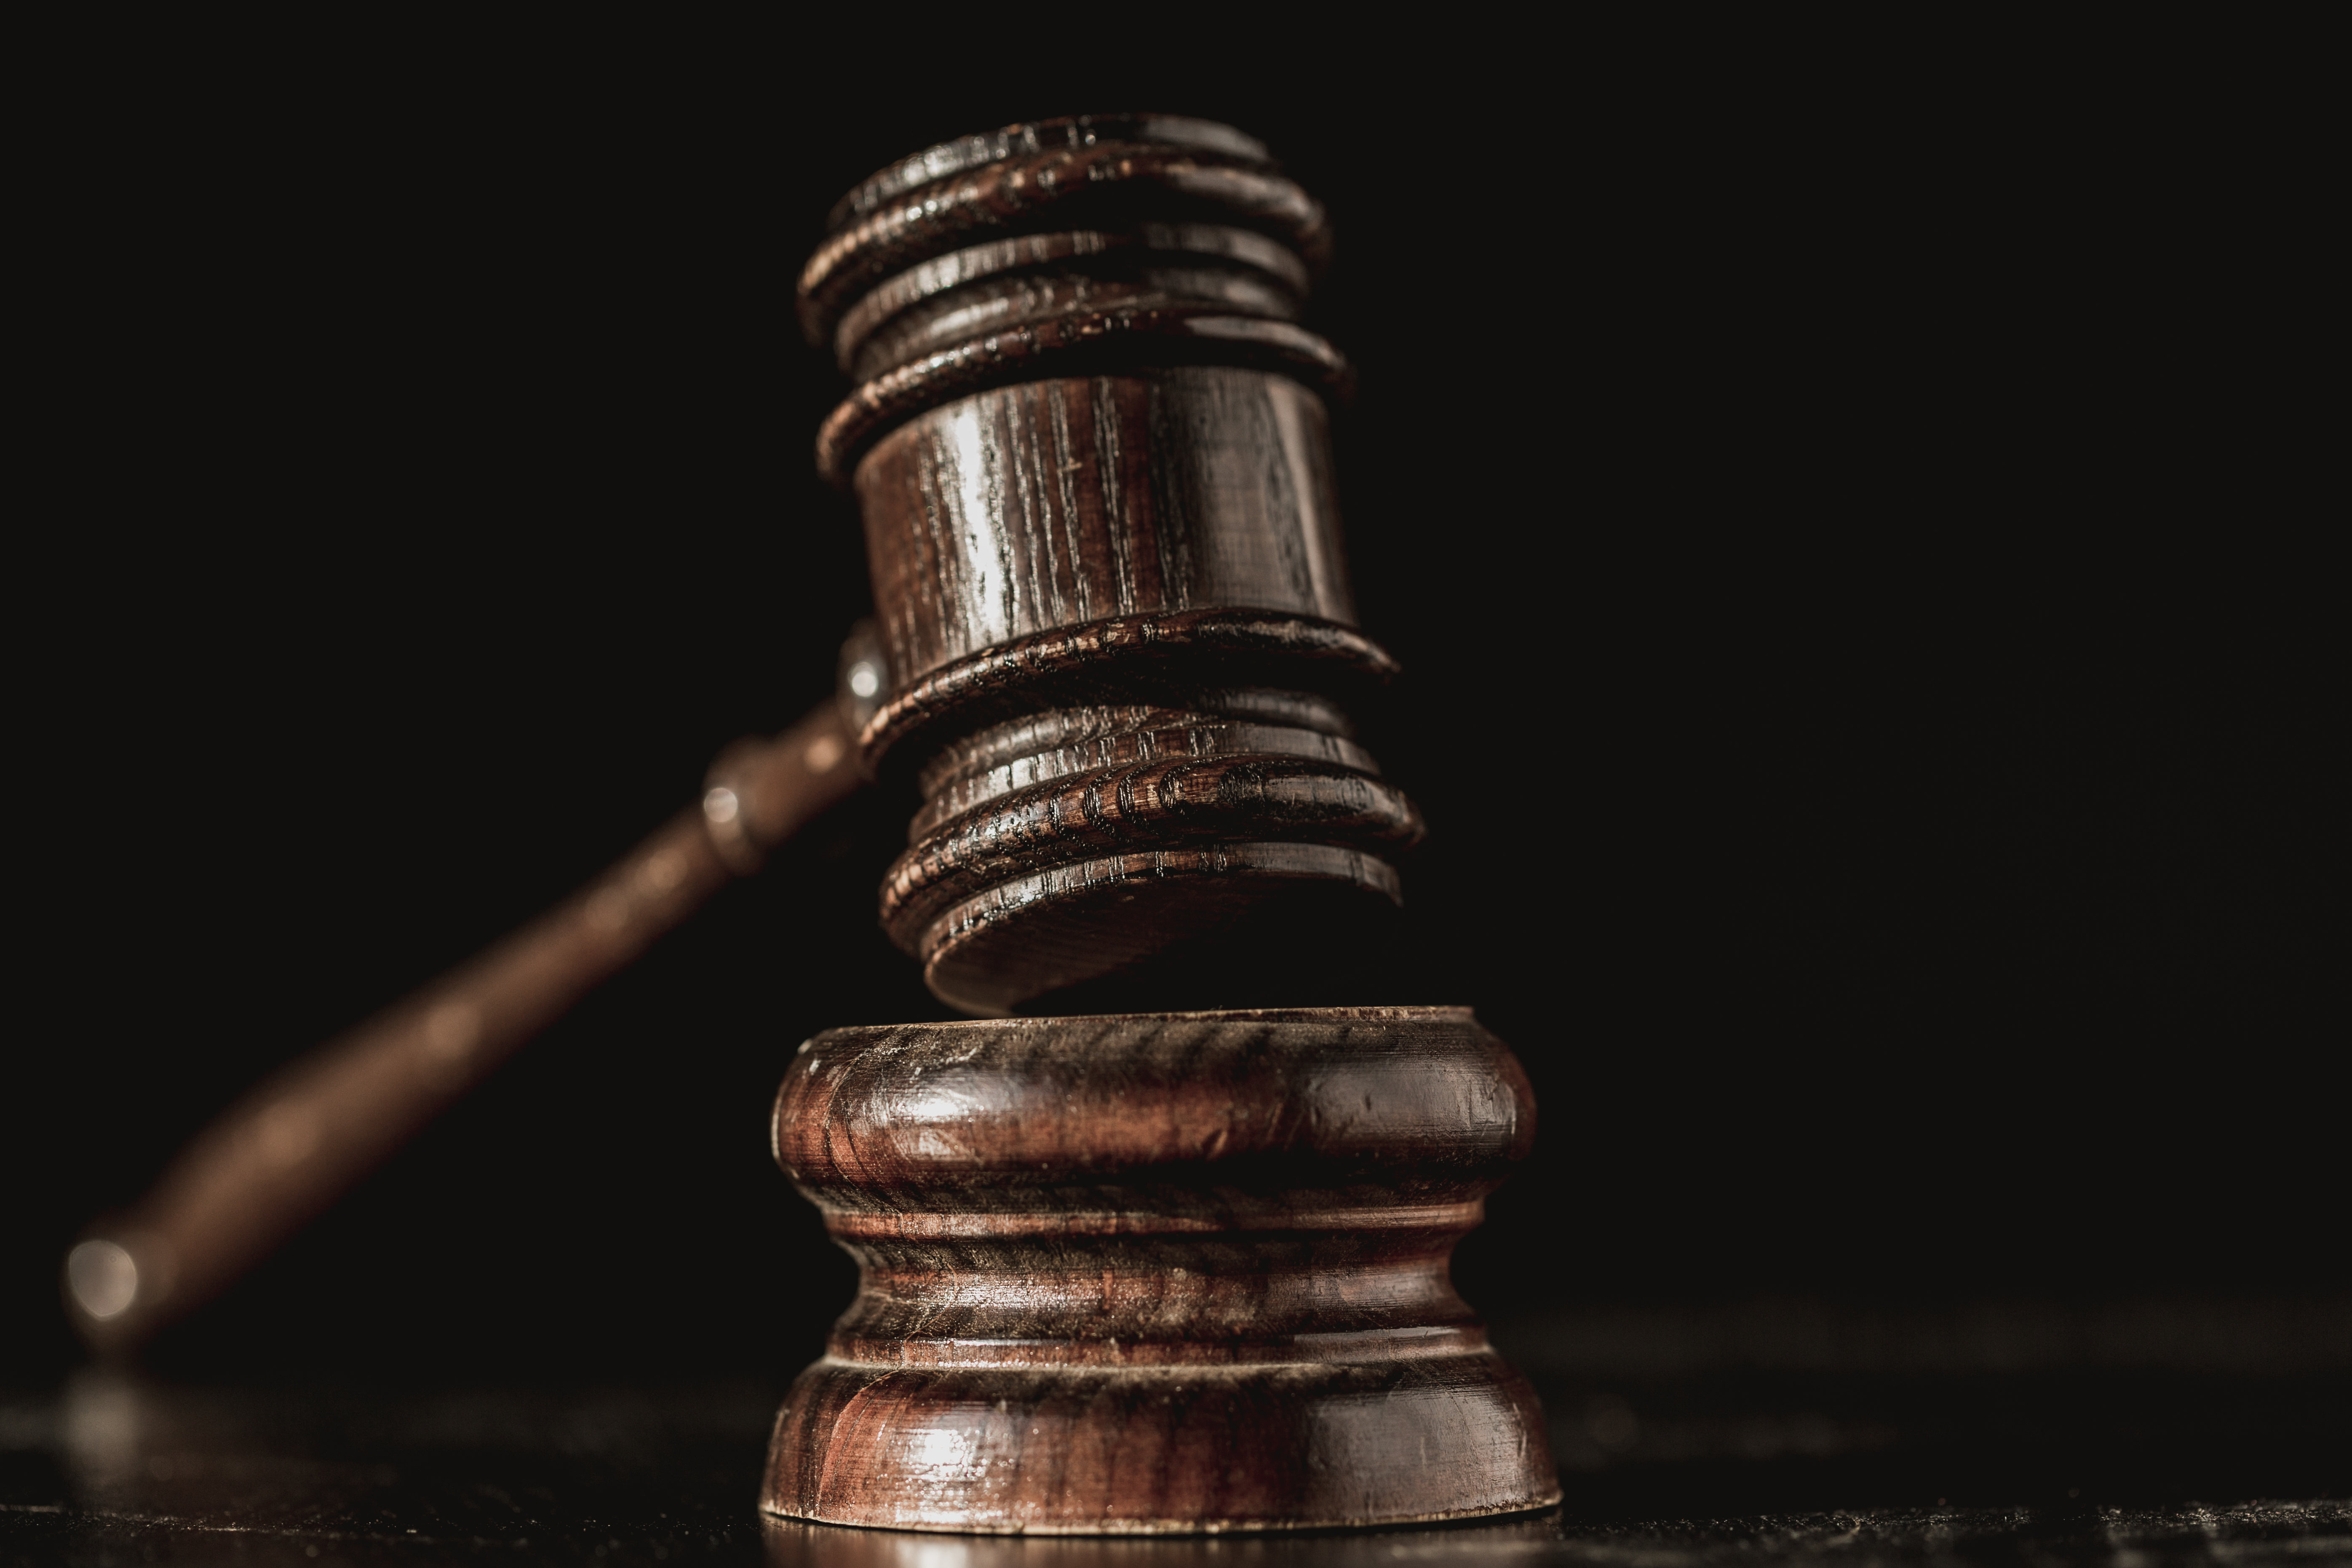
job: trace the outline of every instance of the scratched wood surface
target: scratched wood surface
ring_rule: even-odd
[[[780,1413],[763,1505],[772,1513],[834,1523],[1026,1533],[1257,1531],[1455,1519],[1541,1508],[1559,1496],[1539,1404],[1450,1284],[1448,1259],[1534,1131],[1533,1096],[1510,1052],[1460,1009],[1356,1008],[997,1021],[830,1030],[803,1046],[778,1098],[774,1138],[780,1162],[860,1266],[860,1293]]]

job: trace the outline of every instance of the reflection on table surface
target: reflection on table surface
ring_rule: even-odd
[[[36,1563],[710,1563],[982,1568],[1013,1564],[1882,1562],[2179,1563],[2352,1562],[2352,1381],[2340,1369],[2087,1368],[1780,1367],[1750,1353],[1738,1365],[1539,1371],[1561,1458],[1567,1505],[1548,1514],[1441,1528],[1357,1533],[1129,1539],[974,1537],[845,1530],[759,1519],[751,1504],[779,1389],[760,1384],[546,1392],[169,1387],[91,1372],[52,1394],[0,1397],[0,1568]]]

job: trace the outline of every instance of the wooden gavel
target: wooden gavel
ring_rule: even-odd
[[[861,1267],[860,1293],[778,1415],[761,1506],[784,1518],[905,1529],[1074,1533],[1301,1529],[1465,1518],[1546,1507],[1559,1497],[1538,1403],[1450,1284],[1451,1250],[1534,1135],[1533,1097],[1512,1055],[1463,1008],[1365,1005],[1402,889],[1391,857],[1421,837],[1419,815],[1354,739],[1349,710],[1395,666],[1354,623],[1335,500],[1328,402],[1346,389],[1346,361],[1297,319],[1330,245],[1322,208],[1240,131],[1183,117],[1113,116],[1037,121],[927,149],[845,196],[799,282],[800,321],[856,384],[817,436],[818,467],[860,501],[877,615],[851,723],[832,709],[716,771],[706,803],[547,924],[312,1069],[297,1068],[206,1136],[147,1205],[77,1248],[68,1290],[93,1338],[132,1337],[213,1290],[341,1189],[298,1174],[365,1168],[389,1146],[348,1133],[371,1093],[432,1113],[561,1004],[551,974],[596,975],[865,773],[911,776],[922,800],[880,893],[882,924],[969,1022],[831,1029],[801,1047],[775,1106],[776,1156]],[[481,974],[525,972],[525,949],[542,956],[535,1003],[491,1007]]]
[[[262,1080],[205,1128],[132,1209],[95,1222],[67,1257],[63,1293],[73,1325],[100,1354],[122,1355],[215,1296],[320,1213],[600,983],[630,963],[734,878],[758,870],[770,852],[864,783],[854,744],[881,681],[868,627],[859,627],[844,649],[838,694],[773,739],[740,741],[714,761],[703,795],[559,907],[396,1005]]]
[[[803,1046],[776,1106],[777,1157],[861,1266],[861,1293],[779,1415],[763,1503],[773,1514],[826,1522],[962,1531],[1126,1533],[1390,1524],[1518,1511],[1559,1500],[1539,1407],[1450,1285],[1450,1252],[1533,1134],[1533,1096],[1511,1054],[1463,1009],[1362,1005],[1360,952],[1401,894],[1389,855],[1421,836],[1417,812],[1350,736],[1349,702],[1394,667],[1354,623],[1342,563],[1326,401],[1347,379],[1341,355],[1296,320],[1329,242],[1321,208],[1253,140],[1222,124],[1142,115],[1040,121],[926,150],[851,191],[800,279],[802,324],[858,383],[819,433],[818,464],[860,500],[888,685],[860,739],[869,768],[912,768],[924,799],[882,889],[882,921],[940,996],[971,1013],[1057,1015],[827,1031]]]

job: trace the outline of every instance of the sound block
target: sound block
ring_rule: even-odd
[[[1450,1284],[1449,1257],[1535,1131],[1532,1093],[1512,1054],[1464,1008],[1328,1008],[1013,1019],[830,1030],[803,1045],[784,1082],[774,1116],[777,1158],[862,1269],[859,1295],[784,1402],[772,1442],[761,1506],[778,1516],[842,1524],[975,1532],[1140,1533],[1388,1526],[1538,1510],[1560,1496],[1538,1401]]]

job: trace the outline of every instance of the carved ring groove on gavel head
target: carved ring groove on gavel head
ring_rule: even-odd
[[[1351,736],[1348,702],[1394,663],[1355,626],[1338,531],[1326,397],[1345,385],[1343,359],[1295,320],[1329,245],[1322,209],[1241,132],[1202,121],[1133,115],[1046,121],[950,143],[884,170],[845,198],[799,282],[802,325],[859,383],[819,435],[820,468],[856,491],[863,512],[888,687],[862,739],[870,765],[912,770],[924,800],[881,893],[883,923],[942,998],[971,1013],[1007,1014],[1075,997],[1226,1004],[1271,998],[1189,994],[1297,931],[1377,934],[1400,896],[1391,856],[1421,836],[1418,814]]]

